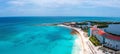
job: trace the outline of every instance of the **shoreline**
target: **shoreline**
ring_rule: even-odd
[[[74,45],[72,50],[72,54],[103,54],[105,53],[100,50],[97,49],[100,47],[95,47],[91,42],[90,40],[89,42],[89,37],[87,36],[86,31],[82,30],[83,29],[79,26],[76,26],[76,23],[78,22],[66,22],[68,23],[63,22],[65,23],[52,24],[48,24],[50,25],[46,24],[42,25],[43,26],[59,26],[68,28],[72,30],[71,34],[75,35],[74,34],[78,37],[74,40]],[[95,25],[97,24],[101,25],[98,27],[105,27],[107,23],[107,27],[110,23],[111,24],[111,22],[106,22],[106,24],[105,24],[102,22],[96,22],[92,23]],[[120,24],[115,22],[113,23],[112,24]],[[84,24],[83,22],[82,25]],[[77,25],[79,25],[78,23]],[[94,24],[94,23],[95,23],[96,24]],[[81,25],[81,24],[80,23],[80,25]],[[40,25],[39,24],[39,26],[40,26]],[[93,26],[93,25],[92,25],[92,26]]]
[[[82,44],[83,42],[82,43],[82,38],[81,38],[79,33],[77,31],[76,34],[77,38],[75,39],[73,48],[72,51],[73,49],[72,54],[86,54],[84,51],[84,45]],[[56,26],[60,26],[72,29],[71,27],[63,25],[58,25]],[[74,30],[74,29],[73,28],[73,30]]]
[[[86,37],[85,32],[83,31],[79,28],[77,28],[73,27],[60,24],[56,26],[60,26],[72,29],[77,31],[76,34],[77,38],[75,40],[74,46],[72,50],[73,50],[72,53],[73,54],[105,54],[103,53],[102,52],[97,50],[97,46],[96,48],[89,40],[89,37]],[[79,51],[79,49],[80,49],[80,50]]]

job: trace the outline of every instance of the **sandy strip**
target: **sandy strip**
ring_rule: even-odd
[[[61,25],[57,25],[60,26],[68,28],[75,30],[75,34],[76,34],[78,38],[76,38],[73,49],[72,54],[105,54],[101,51],[99,51],[96,49],[98,48],[94,46],[89,40],[89,38],[85,37],[84,33],[80,28],[70,27],[72,26]],[[90,43],[91,43],[91,44],[90,45]]]
[[[78,38],[76,38],[74,44],[72,54],[85,54],[84,49],[83,40],[81,38],[79,33],[76,33],[76,34]],[[57,25],[60,26],[72,29],[72,27],[63,25]]]
[[[78,36],[78,38],[76,38],[74,44],[72,54],[83,54],[83,52],[82,47],[83,49],[81,42],[80,44],[81,40]]]

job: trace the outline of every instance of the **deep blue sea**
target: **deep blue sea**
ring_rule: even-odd
[[[109,21],[120,22],[120,18],[116,17],[62,17],[58,16],[60,17],[0,17],[0,54],[72,54],[72,48],[74,47],[73,44],[74,46],[74,41],[76,37],[70,34],[71,30],[67,28],[55,26],[34,26],[38,24],[52,23],[56,23],[69,22],[76,21],[74,22],[90,21],[90,20],[97,21]]]

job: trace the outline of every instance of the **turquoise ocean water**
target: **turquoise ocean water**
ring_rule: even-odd
[[[110,21],[119,22],[120,20],[120,18],[101,17],[0,17],[0,54],[70,54],[72,53],[72,49],[73,47],[74,41],[76,37],[70,34],[71,30],[67,28],[55,26],[35,26],[34,24],[52,23],[71,22],[72,21],[79,22],[92,20],[103,21]]]

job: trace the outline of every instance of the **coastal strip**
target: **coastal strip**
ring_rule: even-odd
[[[87,47],[84,42],[82,37],[81,36],[81,35],[78,31],[76,34],[78,38],[75,40],[75,45],[76,43],[78,47],[78,44],[81,50],[79,50],[73,49],[73,54],[93,54],[95,53],[91,53],[91,52]],[[73,29],[77,31],[75,28],[69,26],[61,25],[57,25],[60,26],[68,28]],[[77,51],[77,52],[76,53],[76,51]]]

